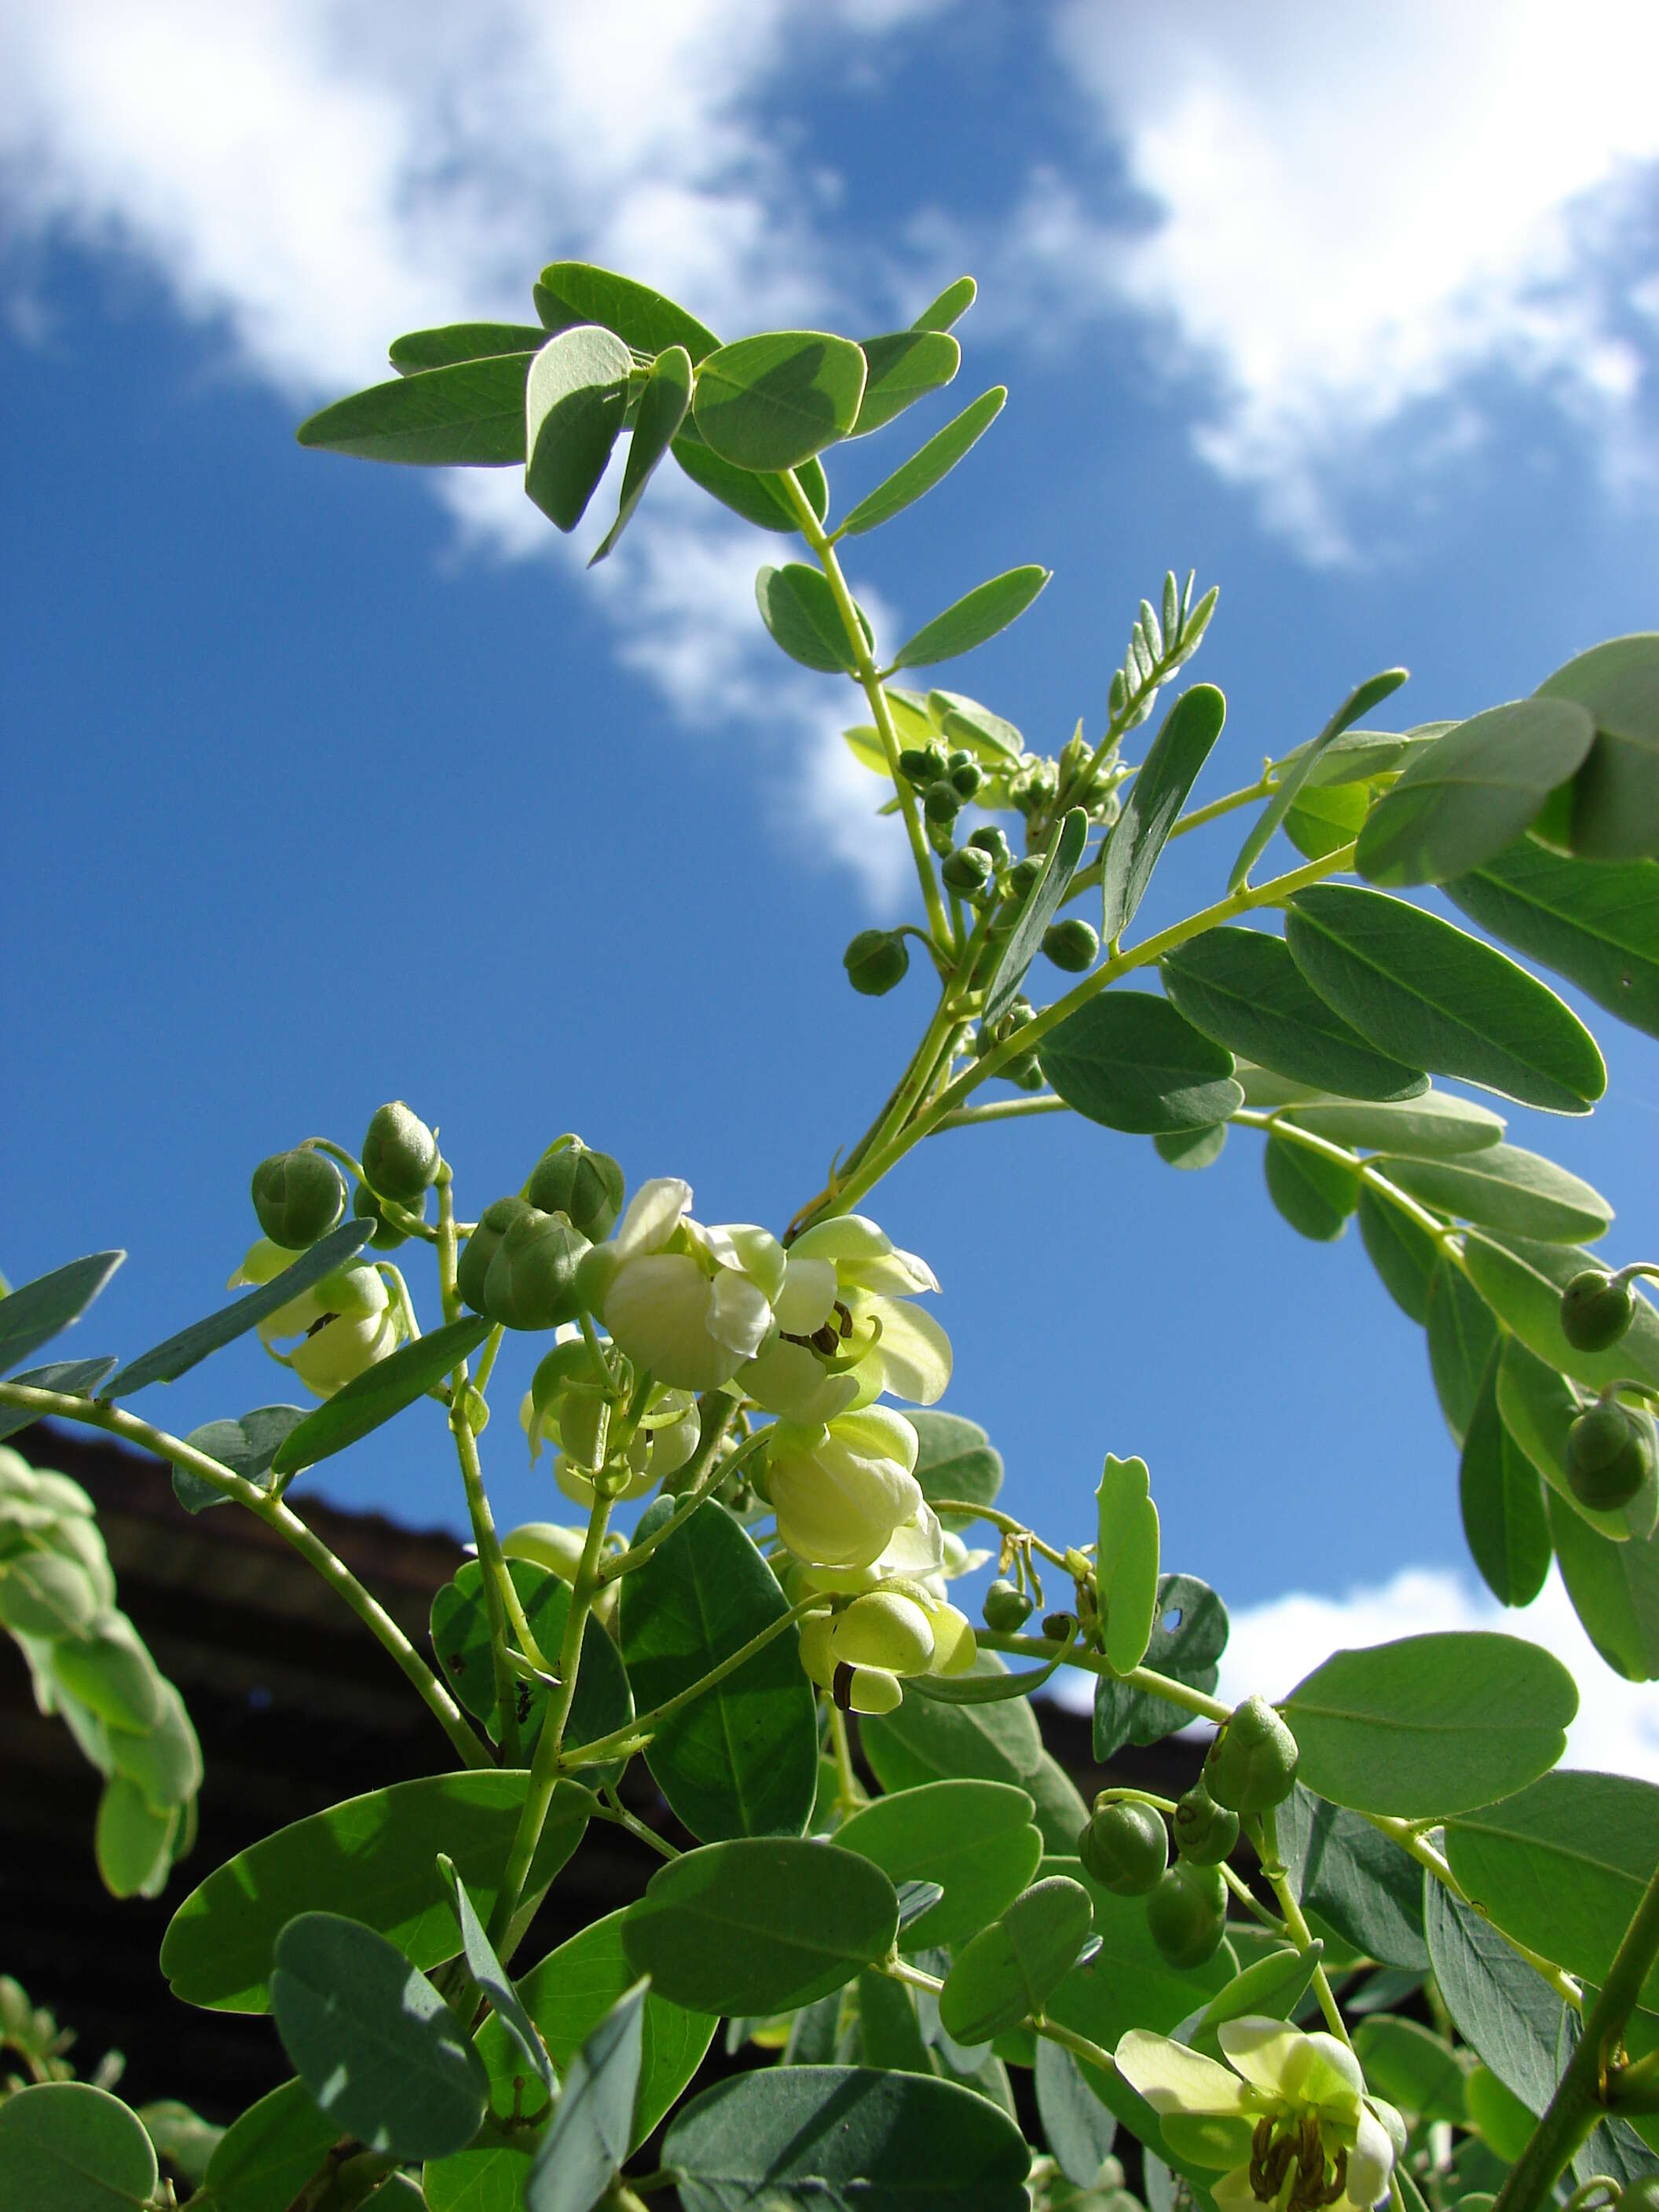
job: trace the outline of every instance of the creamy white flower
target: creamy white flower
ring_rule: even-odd
[[[768,1485],[781,1542],[801,1560],[814,1566],[865,1567],[879,1559],[898,1530],[925,1503],[913,1472],[920,1449],[915,1431],[902,1416],[873,1406],[814,1429],[780,1422],[768,1451]]]
[[[286,1363],[313,1394],[326,1398],[398,1346],[403,1334],[401,1318],[392,1304],[384,1280],[372,1265],[349,1261],[294,1297],[256,1325],[264,1347]],[[269,1284],[301,1255],[260,1238],[249,1249],[228,1286]],[[298,1340],[284,1349],[286,1339]]]
[[[937,1279],[921,1257],[896,1248],[876,1223],[851,1214],[824,1222],[804,1232],[789,1249],[782,1284],[772,1293],[775,1332],[738,1378],[756,1402],[793,1423],[821,1424],[868,1403],[884,1391],[914,1403],[932,1404],[945,1392],[952,1370],[950,1340],[933,1316],[907,1302],[920,1292],[938,1291]]]
[[[770,1296],[784,1281],[785,1255],[775,1237],[752,1224],[720,1224],[708,1229],[690,1218],[691,1188],[678,1178],[661,1178],[642,1184],[628,1207],[611,1249],[615,1264],[602,1296],[602,1318],[612,1338],[637,1366],[672,1387],[698,1392],[720,1387],[760,1349],[775,1326]]]

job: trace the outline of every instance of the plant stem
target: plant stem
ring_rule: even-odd
[[[1229,1118],[1235,1124],[1260,1129],[1352,1170],[1362,1180],[1435,1240],[1437,1249],[1461,1268],[1464,1264],[1460,1238],[1441,1219],[1389,1179],[1382,1166],[1282,1116],[1288,1109],[1262,1110],[1240,1108]]]
[[[1298,1952],[1304,1955],[1315,1942],[1298,1902],[1291,1889],[1278,1840],[1275,1808],[1265,1808],[1260,1817],[1261,1868],[1283,1914],[1285,1925]],[[1352,2051],[1352,2043],[1322,1963],[1316,1963],[1314,1969],[1313,1984],[1321,2009],[1333,2034]]]
[[[1111,1680],[1120,1680],[1135,1689],[1178,1705],[1200,1717],[1219,1723],[1231,1717],[1232,1707],[1178,1680],[1142,1666],[1121,1674],[1100,1654],[1074,1644],[1069,1650],[1055,1640],[975,1629],[975,1639],[981,1647],[1045,1661],[1064,1656],[1065,1662]],[[1054,1556],[1044,1547],[1046,1556]]]
[[[258,1516],[286,1540],[335,1590],[381,1644],[443,1728],[465,1766],[481,1769],[493,1763],[461,1711],[393,1620],[326,1545],[284,1504],[189,1444],[117,1407],[15,1383],[0,1383],[0,1402],[100,1429],[197,1476]]]
[[[714,1449],[736,1410],[737,1401],[723,1393],[727,1410],[706,1429],[690,1465],[698,1469],[690,1486],[678,1495],[675,1511],[651,1534],[603,1563],[598,1571],[600,1587],[641,1566],[657,1548],[679,1530],[718,1482],[757,1455],[768,1437],[763,1430],[749,1437],[725,1461],[715,1461]]]
[[[1110,2053],[1083,2035],[1049,2021],[1040,2012],[1028,2015],[1028,2022],[1035,2032],[1111,2075],[1117,2072],[1115,2059]],[[942,1980],[896,1955],[880,1964],[878,1970],[906,1985],[937,1996],[945,1985]]]
[[[843,1711],[831,1702],[829,1707],[830,1729],[837,1775],[837,1810],[843,1822],[859,1810],[860,1794],[852,1761],[848,1727]]]
[[[1008,1099],[1000,1099],[974,1107],[963,1108],[947,1114],[934,1125],[934,1133],[951,1129],[1070,1109],[1067,1102],[1051,1092],[1037,1096],[1026,1096]]]

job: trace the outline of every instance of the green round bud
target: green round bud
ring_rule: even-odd
[[[991,860],[994,869],[1008,868],[1012,864],[1012,854],[1006,834],[998,824],[982,824],[970,833],[966,842],[970,846],[985,852]]]
[[[1206,1963],[1219,1948],[1225,1928],[1226,1893],[1224,1881],[1218,1867],[1198,1865],[1182,1858],[1170,1868],[1149,1894],[1146,1904],[1148,1929],[1159,1952],[1172,1966],[1187,1971]]]
[[[373,1221],[376,1225],[369,1239],[370,1248],[380,1251],[393,1250],[407,1241],[407,1233],[386,1218],[380,1202],[365,1183],[357,1183],[354,1188],[351,1210],[356,1218]]]
[[[509,1224],[489,1260],[483,1286],[483,1310],[490,1320],[520,1330],[545,1330],[575,1320],[582,1309],[576,1285],[579,1264],[590,1243],[563,1218],[528,1206]]]
[[[623,1173],[613,1158],[574,1141],[547,1150],[533,1170],[524,1189],[527,1203],[544,1212],[562,1213],[583,1236],[596,1242],[608,1236],[621,1213],[625,1189]]]
[[[1634,1316],[1634,1300],[1629,1285],[1597,1267],[1579,1272],[1570,1280],[1560,1297],[1560,1326],[1569,1343],[1578,1350],[1592,1352],[1607,1349],[1626,1334]]]
[[[1575,1419],[1569,1429],[1566,1450],[1566,1472],[1571,1488],[1580,1503],[1595,1510],[1617,1510],[1640,1492],[1652,1468],[1652,1449],[1646,1427],[1612,1398],[1598,1401]]]
[[[463,1300],[477,1313],[487,1313],[483,1291],[489,1268],[508,1230],[517,1219],[535,1211],[517,1195],[501,1198],[486,1207],[471,1235],[462,1247],[457,1267],[457,1285]]]
[[[1034,1600],[1009,1579],[1000,1577],[993,1581],[986,1591],[982,1604],[982,1614],[988,1627],[1002,1633],[1017,1633],[1034,1611]]]
[[[382,1105],[373,1115],[362,1144],[362,1158],[365,1179],[378,1195],[401,1204],[416,1205],[436,1178],[441,1160],[437,1140],[430,1128],[401,1100]]]
[[[1291,1731],[1273,1706],[1258,1693],[1243,1702],[1223,1724],[1206,1755],[1202,1778],[1216,1804],[1243,1815],[1257,1814],[1281,1802],[1292,1789],[1299,1753]]]
[[[1045,1080],[1039,1060],[1035,1054],[1022,1054],[1002,1071],[1004,1077],[1024,1091],[1034,1092],[1043,1088]]]
[[[894,988],[903,978],[908,970],[909,953],[899,932],[869,929],[859,933],[848,944],[842,958],[852,987],[863,995],[881,996]]]
[[[935,742],[924,746],[902,749],[898,757],[901,775],[915,787],[923,789],[945,775],[947,762],[944,749]]]
[[[978,793],[983,781],[982,772],[975,762],[969,757],[951,766],[948,774],[948,782],[963,800],[971,799]]]
[[[269,1157],[255,1169],[251,1183],[252,1203],[262,1231],[274,1243],[291,1250],[308,1249],[339,1221],[345,1202],[345,1186],[337,1169],[325,1155],[312,1150],[296,1149]]]
[[[994,874],[991,858],[981,849],[969,843],[955,850],[944,860],[940,872],[941,878],[946,888],[960,896],[973,899],[983,895]]]
[[[1091,925],[1080,917],[1072,917],[1052,924],[1044,933],[1042,948],[1047,957],[1055,965],[1067,973],[1083,973],[1092,966],[1100,951],[1100,938]]]
[[[963,802],[963,795],[960,794],[951,781],[941,779],[928,786],[924,797],[924,812],[930,822],[942,825],[953,822]]]
[[[1183,1794],[1177,1802],[1172,1824],[1177,1852],[1183,1860],[1202,1866],[1216,1865],[1226,1859],[1238,1838],[1240,1826],[1237,1813],[1218,1805],[1200,1781]]]
[[[1013,864],[1008,878],[1007,892],[1011,899],[1022,900],[1028,896],[1041,875],[1043,861],[1040,856],[1028,855]]]
[[[1164,1875],[1169,1861],[1168,1839],[1163,1819],[1154,1808],[1133,1800],[1098,1804],[1078,1839],[1078,1853],[1086,1873],[1103,1887],[1116,1895],[1143,1895],[1152,1891]]]

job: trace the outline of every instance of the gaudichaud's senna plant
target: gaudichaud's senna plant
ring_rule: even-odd
[[[1583,1181],[1504,1139],[1502,1115],[1430,1076],[1565,1115],[1589,1112],[1606,1079],[1588,1029],[1498,939],[1629,1023],[1659,1035],[1659,636],[1598,645],[1525,697],[1457,722],[1373,727],[1402,670],[1361,683],[1318,733],[1206,805],[1188,799],[1224,725],[1222,695],[1198,683],[1152,719],[1216,606],[1172,576],[1139,611],[1103,710],[1049,757],[991,706],[915,682],[1015,621],[1047,580],[1031,566],[982,582],[895,648],[850,595],[841,546],[907,514],[991,428],[1006,395],[984,392],[837,517],[820,456],[882,428],[956,375],[965,278],[905,330],[865,341],[792,331],[721,342],[684,310],[624,276],[561,263],[534,287],[538,325],[459,325],[396,340],[393,380],[313,416],[301,442],[385,461],[524,467],[528,495],[564,531],[580,521],[619,436],[631,441],[608,551],[667,457],[709,495],[801,553],[758,573],[760,616],[784,653],[857,691],[850,743],[908,838],[922,921],[856,935],[845,961],[858,991],[892,990],[918,948],[935,988],[918,1043],[868,1126],[786,1226],[703,1221],[673,1175],[627,1186],[618,1162],[567,1133],[472,1218],[434,1128],[402,1102],[376,1110],[356,1151],[315,1136],[259,1165],[237,1301],[141,1355],[19,1368],[84,1310],[121,1255],[80,1259],[0,1302],[0,1421],[78,1420],[161,1456],[191,1510],[233,1499],[291,1542],[378,1638],[443,1734],[439,1771],[289,1826],[206,1875],[173,1914],[161,1963],[184,2003],[272,2015],[295,2077],[222,2132],[70,2077],[53,2022],[6,1983],[0,2029],[27,2075],[0,2105],[0,2209],[194,2203],[228,2212],[423,2203],[435,2212],[582,2212],[673,2190],[688,2212],[836,2205],[969,2212],[1128,2204],[1114,2131],[1135,2136],[1152,2207],[1313,2209],[1659,2203],[1659,1790],[1633,1778],[1555,1771],[1579,1693],[1551,1656],[1504,1634],[1426,1635],[1332,1657],[1278,1705],[1212,1698],[1227,1618],[1216,1593],[1164,1565],[1146,1464],[1107,1455],[1090,1524],[1050,1540],[995,1506],[1001,1462],[981,1430],[939,1406],[952,1377],[933,1273],[866,1211],[878,1184],[922,1139],[1000,1118],[1069,1110],[1200,1170],[1237,1130],[1261,1135],[1272,1198],[1297,1231],[1333,1241],[1352,1217],[1390,1295],[1425,1331],[1475,1562],[1505,1605],[1534,1597],[1553,1554],[1595,1645],[1628,1679],[1659,1676],[1659,1311],[1590,1253],[1612,1210]],[[0,1611],[52,1709],[106,1777],[95,1850],[112,1889],[156,1894],[190,1844],[200,1759],[185,1709],[124,1617],[84,1493],[0,1454]],[[448,1425],[477,1551],[434,1603],[430,1651],[417,1650],[284,1500],[291,1479],[395,1418]],[[1176,1802],[1113,1788],[1089,1808],[1042,1746],[1028,1698],[1062,1665],[1094,1677],[1096,1755],[1212,1723],[1202,1778]],[[480,1451],[505,1330],[545,1340],[520,1423],[571,1516],[497,1534]],[[623,1826],[662,1859],[638,1899],[539,1959],[520,1952],[537,1906],[592,1820]],[[250,1328],[309,1397],[168,1436],[130,1406]],[[1150,936],[1134,917],[1166,842],[1237,817],[1249,825],[1207,907]],[[977,1626],[950,1598],[984,1531],[999,1565]],[[719,2026],[756,2063],[681,2102]],[[1397,894],[1433,884],[1485,936]]]

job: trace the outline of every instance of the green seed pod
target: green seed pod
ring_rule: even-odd
[[[1072,917],[1052,924],[1044,933],[1042,949],[1049,961],[1066,973],[1082,973],[1092,967],[1101,945],[1097,932],[1082,917]]]
[[[625,1188],[623,1172],[613,1158],[574,1141],[546,1151],[530,1176],[524,1193],[529,1204],[544,1212],[562,1213],[584,1237],[596,1242],[607,1237],[621,1214]]]
[[[1571,1279],[1560,1296],[1560,1323],[1563,1334],[1575,1348],[1591,1352],[1607,1349],[1626,1334],[1634,1316],[1634,1300],[1629,1285],[1596,1267],[1582,1271]]]
[[[943,826],[951,823],[963,805],[965,794],[960,793],[952,781],[941,779],[928,786],[924,796],[924,812],[930,822]]]
[[[1020,1056],[1003,1071],[1004,1077],[1023,1090],[1034,1092],[1043,1088],[1045,1079],[1036,1054],[1031,1054]]]
[[[969,757],[951,766],[948,774],[948,782],[963,801],[973,799],[980,789],[983,780],[982,771],[972,758]]]
[[[1164,1874],[1146,1899],[1148,1929],[1163,1958],[1177,1969],[1188,1970],[1206,1963],[1218,1948],[1225,1929],[1226,1887],[1218,1867],[1197,1865],[1182,1858]]]
[[[369,1239],[370,1248],[381,1252],[394,1249],[407,1241],[405,1233],[386,1218],[380,1201],[366,1184],[359,1183],[353,1188],[352,1212],[356,1218],[372,1220],[376,1225]]]
[[[1008,878],[1007,894],[1011,899],[1022,901],[1028,896],[1041,874],[1043,863],[1041,856],[1029,855],[1013,864]]]
[[[941,878],[947,889],[969,899],[977,898],[985,892],[992,878],[993,866],[990,857],[981,849],[970,844],[957,848],[943,862],[940,872]]]
[[[575,1320],[581,1310],[576,1284],[578,1264],[589,1248],[588,1241],[562,1218],[527,1206],[507,1228],[489,1261],[483,1282],[482,1310],[492,1320],[516,1330],[545,1330]]]
[[[509,1227],[521,1217],[527,1217],[535,1211],[523,1200],[514,1195],[498,1200],[485,1209],[476,1228],[463,1246],[458,1265],[457,1283],[462,1299],[477,1312],[485,1313],[484,1285],[489,1267]]]
[[[1203,1771],[1203,1780],[1216,1804],[1243,1815],[1256,1814],[1279,1803],[1291,1793],[1299,1754],[1291,1730],[1271,1705],[1259,1694],[1254,1694],[1237,1707],[1219,1730],[1207,1753]]]
[[[881,996],[892,989],[903,979],[908,966],[908,951],[899,932],[869,929],[858,933],[843,953],[843,963],[854,988],[863,995]]]
[[[966,842],[969,845],[987,853],[994,869],[1000,870],[1012,866],[1012,854],[1006,833],[997,824],[982,824],[970,833]]]
[[[365,1178],[378,1195],[404,1205],[416,1205],[436,1178],[441,1163],[439,1146],[432,1130],[401,1100],[380,1106],[372,1117],[362,1144],[362,1158]]]
[[[1582,1504],[1595,1510],[1616,1510],[1634,1498],[1645,1483],[1652,1466],[1652,1449],[1646,1427],[1613,1399],[1602,1399],[1576,1419],[1569,1429],[1566,1452],[1566,1474],[1574,1495]]]
[[[1164,1877],[1169,1861],[1168,1839],[1164,1820],[1154,1808],[1133,1800],[1099,1804],[1078,1838],[1078,1853],[1086,1872],[1104,1888],[1117,1895],[1143,1895],[1152,1891]]]
[[[1032,1597],[1007,1578],[1000,1577],[993,1581],[985,1592],[981,1612],[988,1627],[1002,1633],[1018,1633],[1035,1609]]]
[[[1183,1794],[1177,1802],[1172,1822],[1177,1851],[1183,1860],[1201,1866],[1218,1865],[1228,1856],[1238,1838],[1240,1826],[1237,1813],[1218,1805],[1200,1781]]]
[[[307,1249],[337,1224],[344,1208],[344,1182],[331,1161],[314,1150],[295,1149],[265,1158],[254,1170],[251,1186],[252,1202],[262,1231],[274,1243],[291,1250]]]
[[[924,747],[902,749],[899,755],[899,769],[906,781],[917,789],[923,789],[946,774],[947,758],[943,748],[936,743],[930,743]]]

